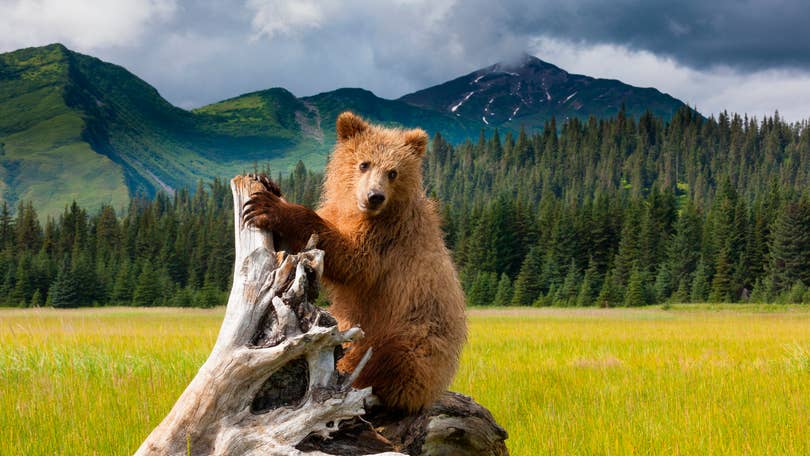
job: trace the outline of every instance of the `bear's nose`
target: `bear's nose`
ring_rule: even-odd
[[[367,195],[368,200],[369,204],[372,208],[377,207],[383,203],[385,199],[385,195],[381,192],[377,191],[370,191]]]

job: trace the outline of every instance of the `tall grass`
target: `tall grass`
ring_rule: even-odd
[[[82,455],[131,454],[150,431],[166,414],[207,356],[213,346],[222,314],[221,310],[82,310],[0,311],[0,449],[1,455]]]
[[[520,309],[471,311],[469,341],[453,389],[470,395],[490,409],[510,434],[508,444],[513,455],[560,454],[810,454],[810,311],[781,308],[778,312],[676,307],[672,310]],[[71,310],[0,310],[0,454],[131,454],[150,431],[163,418],[211,350],[222,318],[222,310],[135,309]]]
[[[509,448],[516,455],[555,454],[610,455],[637,454],[729,454],[810,454],[810,313],[804,311],[757,313],[723,310],[684,311],[644,310],[587,310],[483,311],[472,316],[470,342],[454,387],[471,395],[488,407],[510,433]]]

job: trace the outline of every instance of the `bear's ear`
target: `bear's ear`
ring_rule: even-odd
[[[404,134],[405,144],[412,148],[415,153],[421,158],[425,153],[428,141],[428,135],[424,130],[420,129],[413,129],[405,132]]]
[[[347,111],[340,114],[337,119],[336,126],[337,137],[339,141],[345,141],[368,129],[369,125],[360,117],[348,111]]]

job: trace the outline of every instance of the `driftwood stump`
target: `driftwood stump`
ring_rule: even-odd
[[[328,312],[313,305],[323,267],[323,252],[314,248],[314,238],[303,252],[291,255],[283,251],[276,252],[272,235],[241,225],[242,205],[259,186],[250,176],[239,176],[230,181],[234,199],[235,259],[233,283],[223,323],[212,353],[169,413],[140,446],[136,455],[293,455],[354,454],[506,455],[506,432],[496,424],[488,411],[467,397],[448,392],[430,408],[415,416],[399,416],[377,406],[370,388],[359,390],[350,387],[357,374],[343,375],[334,368],[343,351],[342,345],[364,335],[359,327],[340,332],[335,320]]]

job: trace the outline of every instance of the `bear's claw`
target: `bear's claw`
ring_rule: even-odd
[[[255,174],[249,173],[248,177],[257,181],[263,186],[265,190],[279,197],[282,197],[282,193],[280,188],[278,184],[276,183],[265,174]]]
[[[262,189],[251,194],[249,199],[244,203],[243,207],[242,220],[243,226],[249,224],[262,229],[272,229],[276,214],[278,204],[284,202],[281,200],[282,194],[279,186],[264,174],[248,174],[248,177],[256,181],[262,185]]]
[[[278,217],[279,205],[284,202],[276,195],[266,190],[253,193],[250,198],[243,206],[242,221],[244,225],[252,225],[258,228],[270,230],[274,226],[274,222]]]

